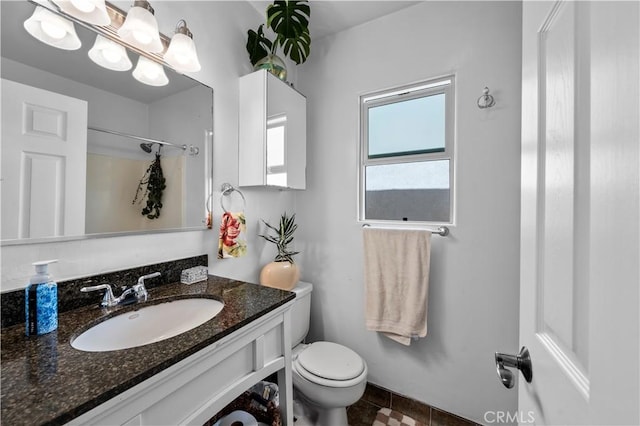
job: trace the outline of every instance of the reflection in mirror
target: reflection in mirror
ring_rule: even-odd
[[[266,162],[266,181],[267,185],[286,187],[287,182],[286,163],[286,159],[285,155],[286,149],[286,132],[287,118],[285,113],[267,118]]]
[[[212,113],[213,92],[211,88],[168,68],[164,69],[170,84],[160,87],[147,86],[134,79],[130,70],[119,72],[99,66],[91,60],[88,53],[96,41],[96,34],[89,29],[75,25],[82,48],[72,51],[60,50],[38,41],[25,31],[23,24],[33,13],[35,5],[26,1],[0,2],[1,14],[2,140],[1,237],[3,244],[28,243],[41,238],[61,237],[70,238],[109,233],[134,232],[157,232],[161,230],[201,229],[205,227],[206,203],[211,193]],[[161,203],[158,218],[143,212],[150,199],[156,208]],[[164,183],[151,173],[158,155]],[[127,50],[129,62],[138,63],[138,55]],[[163,192],[161,201],[153,199],[159,192]],[[142,195],[134,202],[140,185]],[[157,185],[148,185],[149,175]]]
[[[264,148],[266,152],[266,173],[264,180],[267,186],[281,188],[304,189],[306,158],[306,100],[300,93],[271,74],[266,72],[267,95],[266,104],[266,139],[264,143]]]

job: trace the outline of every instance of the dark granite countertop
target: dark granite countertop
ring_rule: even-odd
[[[1,424],[13,425],[63,424],[103,403],[117,395],[215,342],[291,300],[295,297],[294,293],[209,275],[209,280],[189,285],[179,283],[169,284],[149,290],[149,300],[143,305],[124,306],[107,312],[97,306],[85,307],[60,314],[58,331],[36,337],[25,337],[24,323],[2,329],[1,342]],[[172,338],[144,346],[110,352],[82,352],[71,347],[70,342],[73,336],[106,318],[150,304],[187,297],[208,297],[223,301],[226,305],[217,316],[200,326]]]

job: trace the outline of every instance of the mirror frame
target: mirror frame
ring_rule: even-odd
[[[49,0],[26,0],[36,6],[41,6],[95,33],[106,37],[138,55],[143,56],[166,67],[183,76],[191,79],[202,85],[210,88],[212,95],[211,128],[206,130],[206,139],[204,143],[204,149],[198,154],[203,156],[205,163],[204,167],[206,179],[203,210],[208,211],[209,218],[203,216],[203,225],[178,228],[170,228],[134,231],[111,232],[64,236],[58,236],[28,239],[14,239],[0,240],[0,247],[61,242],[92,239],[151,234],[201,231],[212,229],[213,195],[213,101],[214,92],[213,88],[181,72],[177,71],[163,60],[163,55],[167,48],[171,39],[160,32],[160,37],[164,50],[160,53],[150,53],[142,50],[120,39],[117,33],[118,28],[123,24],[127,14],[106,0],[105,4],[112,23],[107,26],[97,26],[80,20],[64,12]]]

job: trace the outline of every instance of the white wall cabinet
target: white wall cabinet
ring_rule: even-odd
[[[239,91],[239,186],[263,186],[293,189],[306,189],[306,98],[290,86],[265,70],[259,70],[240,78]]]

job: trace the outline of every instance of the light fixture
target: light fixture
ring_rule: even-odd
[[[175,33],[171,40],[168,48],[164,56],[165,62],[179,72],[196,72],[201,69],[196,50],[195,44],[193,40],[193,35],[187,26],[186,21],[180,20],[176,27]]]
[[[136,67],[132,73],[135,79],[145,84],[153,86],[163,86],[168,84],[169,80],[165,73],[162,65],[143,56],[140,56]]]
[[[105,0],[53,0],[54,3],[59,6],[62,11],[78,19],[91,24],[101,26],[105,26],[111,24],[111,19],[108,14],[106,9]]]
[[[70,21],[41,6],[36,6],[32,16],[24,22],[24,27],[28,33],[42,42],[51,46],[65,50],[78,50],[81,46],[81,42],[76,33],[74,24]]]
[[[95,42],[92,48],[89,50],[88,55],[93,62],[105,68],[116,71],[126,71],[132,68],[132,64],[128,56],[125,47],[101,35],[97,35]]]
[[[149,53],[159,53],[163,51],[163,46],[160,39],[157,22],[154,16],[154,10],[146,0],[136,0],[133,7],[129,11],[123,24],[117,31],[119,36],[126,42]]]

